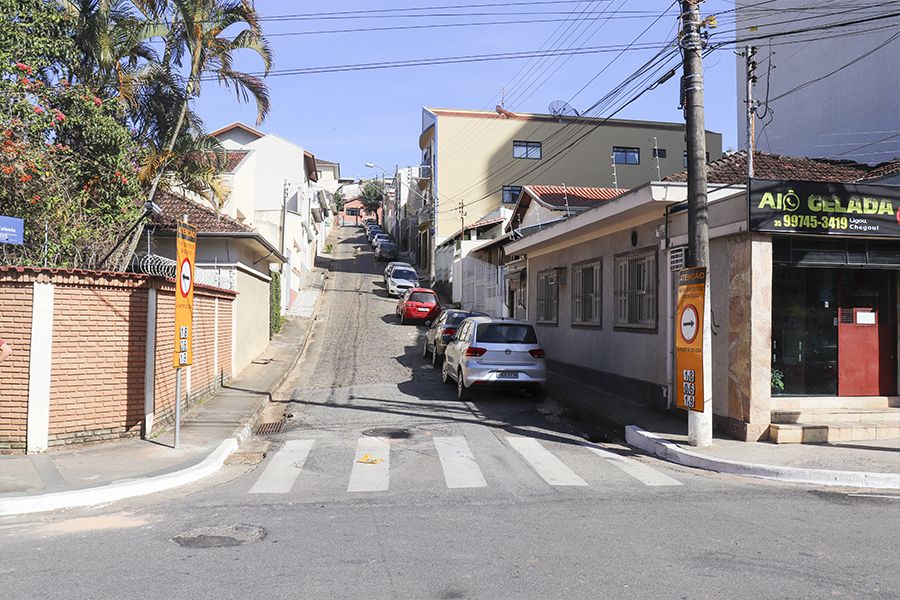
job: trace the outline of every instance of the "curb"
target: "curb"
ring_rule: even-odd
[[[35,495],[0,498],[0,516],[11,516],[98,505],[169,490],[189,484],[214,474],[222,467],[225,461],[252,433],[255,424],[270,400],[273,393],[281,387],[299,362],[306,350],[312,329],[312,324],[317,318],[324,294],[324,285],[300,346],[299,350],[290,362],[288,367],[258,402],[254,410],[234,432],[230,438],[224,440],[200,462],[180,470],[150,478],[127,481],[97,487]]]
[[[645,431],[637,426],[626,426],[626,442],[632,446],[664,460],[689,467],[719,472],[787,482],[821,485],[882,489],[900,489],[900,474],[874,472],[842,471],[748,463],[704,456],[686,449],[653,433]]]

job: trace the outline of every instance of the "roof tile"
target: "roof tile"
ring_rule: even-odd
[[[252,232],[252,229],[227,216],[197,202],[168,192],[162,192],[157,195],[155,200],[162,210],[160,214],[155,216],[153,221],[157,228],[164,231],[175,231],[177,227],[176,222],[181,219],[183,214],[187,214],[189,223],[197,226],[199,232],[208,233],[241,233]]]

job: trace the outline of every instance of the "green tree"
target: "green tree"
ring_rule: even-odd
[[[377,214],[378,209],[382,206],[384,198],[384,188],[381,180],[369,180],[363,187],[361,194],[361,201],[364,207],[367,212]]]
[[[0,0],[0,18],[3,24],[0,28],[0,65],[7,66],[17,62],[28,65],[37,70],[58,71],[60,67],[73,61],[77,55],[72,38],[72,28],[71,19],[57,0]]]

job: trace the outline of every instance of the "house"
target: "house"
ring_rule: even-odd
[[[712,406],[715,427],[743,441],[770,439],[777,442],[830,441],[900,438],[898,359],[900,348],[900,186],[883,184],[900,174],[900,159],[873,167],[859,163],[755,153],[756,177],[747,188],[747,154],[737,153],[709,164],[710,302],[712,313]],[[518,270],[526,287],[524,315],[535,324],[549,358],[594,370],[596,385],[661,408],[671,407],[674,396],[673,330],[677,276],[685,263],[688,230],[685,173],[636,187],[589,210],[505,245],[506,254],[524,256]]]
[[[232,189],[221,208],[223,213],[258,232],[288,260],[282,279],[282,294],[283,310],[287,310],[296,299],[301,289],[307,285],[318,255],[324,248],[330,222],[329,213],[333,200],[330,190],[317,183],[319,170],[315,156],[300,146],[275,134],[266,134],[241,123],[234,123],[211,133],[226,149],[229,156],[229,170],[224,180]]]
[[[339,163],[324,160],[320,158],[316,158],[317,176],[317,183],[331,194],[334,194],[341,185],[340,167]]]
[[[147,251],[138,247],[138,265],[143,272],[156,275],[165,274],[167,268],[174,272],[176,253],[175,237],[177,221],[187,214],[188,222],[199,228],[195,263],[197,282],[238,292],[234,302],[231,327],[232,357],[231,373],[237,374],[261,353],[269,343],[270,320],[271,271],[279,271],[288,260],[269,241],[258,232],[228,216],[217,212],[206,203],[193,199],[186,194],[163,192],[158,194],[156,200],[161,210],[149,227]]]
[[[420,224],[418,246],[427,249],[425,266],[434,271],[432,257],[436,248],[459,229],[460,217],[472,223],[499,209],[505,218],[516,202],[520,187],[542,181],[578,186],[595,186],[628,189],[682,170],[685,150],[684,125],[679,123],[516,113],[498,107],[493,111],[423,108],[421,133],[419,139],[422,161],[418,186],[425,196],[429,214]],[[714,160],[721,156],[722,144],[721,133],[707,132],[707,142],[710,158]],[[558,159],[566,148],[565,160]]]
[[[807,6],[788,0],[766,2],[766,10],[760,10],[758,1],[737,0],[734,9],[736,23],[735,34],[738,39],[750,37],[758,47],[754,60],[757,81],[753,95],[758,106],[755,118],[756,149],[783,155],[824,157],[872,164],[889,160],[900,155],[900,103],[897,98],[900,82],[898,63],[900,43],[896,36],[896,20],[887,28],[877,20],[841,27],[839,35],[825,35],[824,27],[874,15],[862,2],[848,2],[845,13],[826,11],[814,16]],[[747,58],[738,55],[736,73],[736,109],[740,147],[747,149],[746,98]],[[820,32],[792,33],[788,32],[822,26]]]
[[[534,185],[529,185],[522,188],[505,229],[506,232],[516,231],[518,235],[523,235],[527,232],[545,227],[557,221],[579,213],[595,206],[600,202],[614,198],[627,190],[611,188]]]

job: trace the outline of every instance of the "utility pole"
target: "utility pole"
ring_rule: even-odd
[[[688,411],[688,440],[691,445],[704,447],[712,445],[711,350],[710,307],[709,252],[706,146],[704,114],[704,89],[701,54],[703,45],[700,34],[701,23],[698,0],[681,0],[682,16],[682,33],[680,41],[684,58],[684,72],[682,85],[686,120],[686,139],[688,162],[688,215],[688,267],[707,267],[702,337],[703,343],[703,382],[704,412]]]
[[[748,179],[753,178],[754,174],[753,156],[755,147],[755,104],[753,98],[753,87],[757,81],[755,73],[757,64],[755,60],[755,56],[757,51],[756,47],[749,45],[745,47],[746,67],[746,98],[747,110],[746,114],[747,154],[747,161]]]
[[[279,252],[284,253],[285,249],[286,208],[289,191],[289,183],[287,179],[284,179],[283,188],[283,200],[280,223],[280,243]]]
[[[465,218],[464,203],[461,197],[459,205],[459,212],[461,223],[461,230],[460,241],[462,242],[465,238]]]

